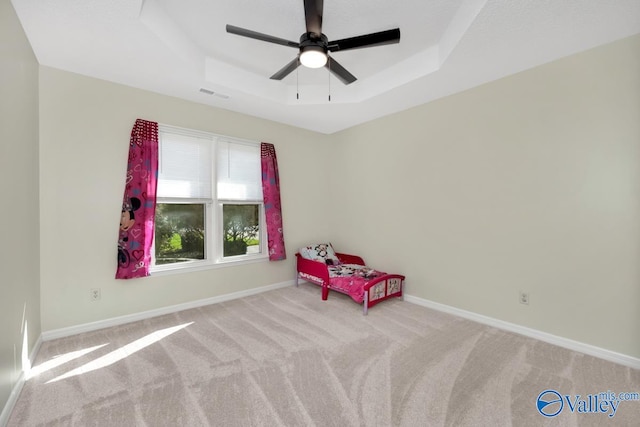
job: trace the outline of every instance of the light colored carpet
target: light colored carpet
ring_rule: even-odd
[[[613,419],[604,414],[580,414],[565,408],[556,418],[545,418],[536,410],[536,398],[545,389],[554,389],[563,394],[584,396],[605,391],[640,392],[640,371],[625,367],[395,299],[378,304],[364,317],[359,306],[345,295],[332,293],[327,302],[320,299],[320,287],[304,284],[227,302],[47,342],[42,345],[33,368],[41,372],[26,383],[11,416],[9,426],[362,426],[536,426],[547,425],[640,426],[640,402],[621,402]]]

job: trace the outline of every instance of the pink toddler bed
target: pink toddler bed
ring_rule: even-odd
[[[366,266],[364,260],[359,256],[340,253],[336,253],[330,243],[306,246],[296,254],[297,263],[296,278],[296,287],[300,278],[322,287],[322,299],[326,301],[330,289],[349,295],[356,303],[363,303],[363,313],[367,314],[368,308],[386,299],[393,297],[402,297],[404,276],[397,274],[388,274]]]

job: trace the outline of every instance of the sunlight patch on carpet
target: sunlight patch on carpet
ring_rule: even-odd
[[[55,378],[45,384],[53,383],[65,379],[100,369],[113,364],[141,350],[186,327],[194,323],[193,321],[185,324],[159,330],[145,336],[109,353]]]

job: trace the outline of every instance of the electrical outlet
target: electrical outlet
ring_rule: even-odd
[[[100,288],[92,288],[90,291],[90,295],[91,301],[97,301],[101,299],[101,292]]]
[[[529,305],[529,293],[527,292],[520,291],[519,298],[519,302],[522,304]]]

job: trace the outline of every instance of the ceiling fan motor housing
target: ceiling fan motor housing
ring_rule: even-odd
[[[310,47],[318,47],[322,49],[325,54],[328,52],[328,38],[322,33],[319,37],[316,33],[308,32],[301,35],[299,44],[301,53],[307,48]]]

